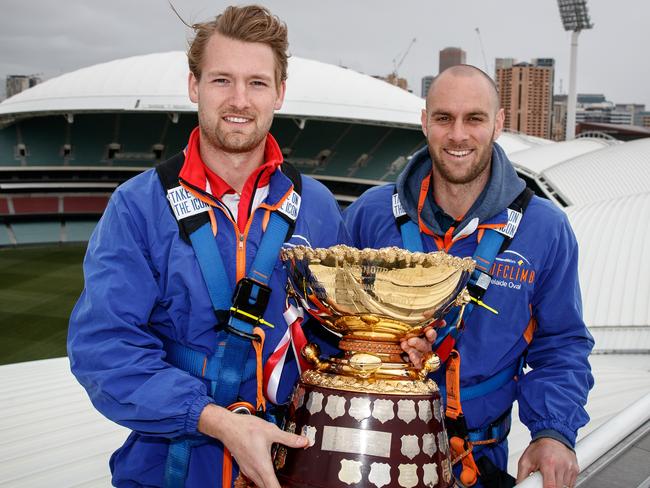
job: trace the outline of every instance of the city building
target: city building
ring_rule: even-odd
[[[607,100],[604,94],[578,94],[577,100],[576,123],[598,123],[622,125],[631,125],[643,126],[643,120],[642,115],[645,110],[645,104],[625,103],[615,103]]]
[[[421,97],[426,98],[430,86],[433,81],[434,77],[435,76],[426,76],[422,78],[421,83]]]
[[[551,121],[553,106],[554,62],[553,58],[535,58],[532,63],[521,62],[517,64],[512,58],[497,58],[495,63],[496,69],[495,79],[498,88],[501,105],[505,113],[505,128],[514,131],[547,139],[551,138]]]
[[[552,118],[551,139],[555,141],[564,141],[566,137],[567,101],[568,96],[564,94],[553,95],[553,111]]]
[[[640,124],[637,125],[639,125],[646,128],[650,128],[650,111],[644,111],[639,114]]]
[[[466,63],[466,52],[460,48],[456,47],[448,47],[439,51],[439,73],[452,66]]]
[[[616,103],[616,112],[626,112],[631,114],[631,124],[634,125],[642,126],[642,118],[641,114],[645,112],[645,104],[629,103]]]
[[[42,81],[41,78],[35,75],[8,75],[6,78],[6,97],[8,98],[21,92],[29,88],[34,86]]]
[[[408,82],[406,78],[400,77],[395,73],[391,73],[385,76],[377,75],[373,75],[373,78],[379,79],[384,81],[390,84],[398,87],[406,91],[412,92],[408,87]]]
[[[514,58],[495,58],[495,69],[504,69],[511,68],[516,62]]]

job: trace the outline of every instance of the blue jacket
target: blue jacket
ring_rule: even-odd
[[[475,307],[457,344],[461,359],[461,388],[479,383],[518,361],[524,355],[531,370],[517,381],[512,381],[496,391],[462,404],[469,429],[486,427],[518,401],[520,417],[534,438],[540,434],[558,438],[570,445],[574,445],[577,430],[589,420],[584,408],[593,380],[587,358],[593,346],[593,340],[583,321],[577,270],[578,258],[577,242],[565,214],[548,200],[533,197],[512,242],[506,251],[498,255],[491,271],[492,282],[482,301],[499,311],[498,316],[481,307]],[[494,144],[490,182],[453,234],[455,239],[447,251],[455,256],[473,256],[483,227],[506,224],[508,207],[524,187],[501,148]],[[390,184],[368,190],[343,213],[354,244],[358,247],[404,246],[392,212],[391,199],[396,185]],[[432,163],[426,148],[416,153],[398,180],[397,189],[404,209],[415,222],[420,221],[442,240],[443,231],[436,219],[441,214],[429,192],[422,212],[418,215],[418,196],[421,183],[430,173]],[[493,462],[503,470],[507,463],[507,442],[488,450]],[[438,247],[432,236],[421,233],[425,251],[437,251]],[[460,231],[476,217],[479,223],[477,230],[464,237]],[[523,334],[532,319],[537,323],[530,345]],[[435,381],[444,384],[444,376],[438,374]]]
[[[162,335],[200,351],[211,354],[215,347],[215,315],[192,247],[182,240],[157,173],[150,169],[121,185],[113,194],[106,210],[89,242],[84,264],[85,288],[70,318],[68,350],[73,373],[86,389],[94,405],[104,416],[134,431],[112,458],[113,483],[117,486],[161,486],[169,438],[197,433],[198,418],[202,410],[211,400],[206,382],[168,364],[158,335]],[[329,191],[315,180],[302,176],[302,204],[291,243],[319,247],[328,247],[348,240],[337,203]],[[267,328],[263,355],[266,360],[286,331],[287,325],[282,315],[285,303],[286,272],[279,258],[269,284],[272,290],[270,303],[264,316],[275,328]],[[221,486],[221,444],[215,441],[193,449],[186,486]],[[233,288],[235,284],[235,254],[238,244],[233,223],[221,211],[216,210],[217,242]],[[245,242],[246,270],[251,264],[262,236],[262,222],[266,211],[259,207],[252,216]],[[266,204],[275,205],[291,188],[291,181],[279,170],[271,176]],[[298,377],[295,361],[287,360],[278,397],[287,399]],[[241,385],[240,398],[255,405],[256,381],[254,377]]]

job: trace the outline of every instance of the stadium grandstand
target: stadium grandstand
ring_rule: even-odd
[[[587,407],[592,420],[580,433],[577,453],[583,471],[576,486],[648,486],[649,473],[633,467],[647,466],[650,432],[650,312],[650,138],[621,142],[608,137],[586,137],[559,143],[515,133],[503,133],[498,141],[530,187],[565,210],[580,244],[579,272],[582,286],[585,320],[597,342],[592,362],[596,383]],[[123,181],[181,150],[196,121],[196,109],[186,95],[187,67],[183,52],[169,52],[116,60],[59,76],[0,103],[0,251],[26,244],[86,242],[112,191]],[[295,57],[290,59],[286,99],[271,128],[287,158],[301,170],[325,183],[343,206],[372,186],[394,180],[415,150],[425,143],[418,124],[424,100],[382,81],[339,67]],[[0,366],[0,432],[0,486],[106,486],[109,482],[107,459],[127,434],[124,429],[100,417],[70,373],[67,357]],[[510,439],[510,473],[516,473],[516,461],[529,441],[528,432],[516,421]],[[24,294],[34,301],[43,296]],[[15,301],[22,291],[9,296]]]
[[[184,53],[179,51],[131,57],[87,67],[49,80],[0,103],[0,215],[4,224],[0,230],[0,245],[86,240],[113,190],[125,180],[182,150],[189,134],[197,122],[196,109],[187,96],[187,62]],[[383,81],[340,67],[292,56],[289,63],[289,77],[284,105],[275,118],[272,130],[286,158],[304,173],[314,176],[331,189],[343,207],[371,186],[394,180],[413,152],[425,143],[420,126],[420,112],[424,104],[422,99]],[[498,140],[509,153],[551,143],[545,140],[524,135],[507,133]]]

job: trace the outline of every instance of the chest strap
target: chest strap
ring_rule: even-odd
[[[489,273],[496,256],[507,249],[515,235],[524,213],[534,193],[530,188],[525,188],[511,204],[507,209],[508,221],[502,229],[486,229],[472,257],[476,263],[476,267],[471,276],[467,286],[472,301],[466,305],[462,318],[466,321],[476,305],[484,305],[482,299],[492,281]],[[392,198],[392,210],[403,241],[403,248],[413,252],[423,252],[424,248],[422,237],[417,224],[411,220],[404,210],[395,188]],[[447,360],[462,330],[458,309],[452,309],[445,318],[447,325],[437,331],[438,335],[434,348],[443,363]]]
[[[195,372],[200,366],[195,361],[203,361],[206,368],[208,363],[215,378],[210,380],[210,393],[216,404],[226,408],[237,402],[240,387],[245,378],[246,364],[253,341],[260,342],[262,337],[254,333],[254,328],[264,323],[263,316],[270,298],[271,290],[268,284],[283,244],[296,222],[299,210],[301,185],[299,173],[287,165],[288,175],[294,185],[294,190],[277,210],[272,213],[252,264],[246,277],[238,282],[233,293],[224,264],[213,233],[208,214],[212,209],[199,200],[179,184],[178,176],[184,163],[184,157],[182,153],[155,168],[166,190],[171,209],[177,220],[181,236],[192,245],[215,313],[217,336],[215,353],[209,357],[187,352],[190,348],[175,346],[175,356],[183,359],[177,364],[183,364]],[[191,447],[196,444],[196,440],[186,437],[171,440],[165,470],[164,487],[169,488],[183,487],[187,476]],[[224,478],[230,486],[231,473],[224,462]],[[182,209],[190,208],[190,212],[178,213],[176,206],[182,200]]]
[[[462,466],[460,481],[466,486],[471,486],[477,483],[479,472],[472,453],[473,444],[487,444],[500,442],[506,437],[510,427],[510,414],[498,419],[487,427],[470,432],[467,427],[460,400],[468,400],[485,395],[502,387],[520,373],[523,366],[523,357],[512,368],[506,368],[487,380],[475,385],[460,389],[460,356],[455,348],[457,340],[464,328],[463,323],[471,314],[476,304],[486,307],[482,300],[491,282],[490,270],[497,255],[506,250],[515,235],[525,210],[533,195],[533,191],[526,187],[507,209],[507,223],[502,229],[486,229],[473,255],[476,266],[466,286],[472,300],[465,307],[462,315],[458,309],[452,309],[445,317],[447,324],[444,328],[438,330],[438,337],[433,347],[446,369],[446,383],[447,391],[440,394],[447,400],[445,419],[454,463],[461,462]],[[419,228],[405,213],[395,189],[392,203],[393,213],[402,237],[404,247],[411,252],[423,252],[424,247]]]

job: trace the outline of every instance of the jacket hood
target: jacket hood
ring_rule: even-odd
[[[492,151],[491,170],[489,181],[460,224],[456,227],[454,234],[464,228],[469,221],[477,217],[481,223],[501,212],[510,205],[526,186],[525,182],[518,176],[503,150],[498,144],[494,142]],[[418,216],[418,203],[420,190],[423,179],[429,175],[432,167],[432,163],[427,145],[414,154],[402,173],[398,177],[396,184],[398,193],[402,206],[408,215],[414,222],[418,222],[420,218],[436,235],[443,235],[444,233],[435,218],[435,204],[432,198],[426,198],[420,216]],[[430,196],[434,189],[432,185],[429,189]]]

